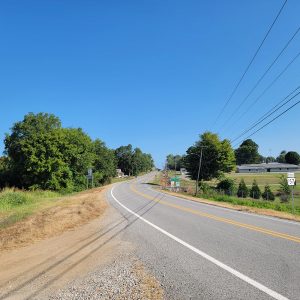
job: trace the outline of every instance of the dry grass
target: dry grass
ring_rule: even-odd
[[[141,299],[154,300],[159,300],[164,299],[164,292],[156,278],[148,272],[145,269],[142,263],[138,263],[134,266],[133,271],[135,274],[140,280],[140,284],[142,292]]]
[[[23,220],[5,228],[0,229],[0,251],[3,250],[11,249],[30,244],[38,240],[57,235],[65,231],[85,223],[101,215],[107,206],[104,195],[104,188],[97,188],[95,189],[79,193],[73,196],[62,197],[51,206],[43,209]]]

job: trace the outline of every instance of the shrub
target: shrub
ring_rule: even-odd
[[[289,201],[289,197],[291,193],[291,190],[289,185],[288,185],[286,176],[282,174],[279,178],[280,180],[280,190],[279,188],[281,202],[287,202]]]
[[[250,190],[250,197],[254,199],[260,199],[261,195],[261,192],[258,185],[257,184],[256,180],[254,179],[252,186],[252,188]]]
[[[241,198],[245,198],[249,195],[249,191],[244,181],[244,179],[241,179],[241,180],[238,187],[237,196]]]
[[[227,178],[223,178],[217,185],[217,189],[219,190],[223,190],[226,195],[232,195],[233,192],[235,188],[235,181],[233,179]]]
[[[202,193],[207,194],[211,191],[211,189],[210,185],[204,182],[200,181],[199,184],[199,189]]]
[[[0,201],[2,205],[15,206],[21,205],[26,203],[27,201],[28,203],[28,198],[25,193],[20,192],[16,191],[8,190],[6,190],[0,194]]]
[[[273,201],[275,200],[275,196],[273,192],[271,190],[269,185],[266,185],[264,189],[264,192],[262,194],[262,198],[265,200]]]

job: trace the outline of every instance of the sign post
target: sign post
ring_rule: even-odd
[[[92,168],[89,168],[88,171],[88,173],[86,177],[87,177],[87,188],[88,190],[89,180],[91,180],[92,189],[94,184],[93,181],[93,173]]]
[[[180,187],[180,180],[179,178],[175,176],[176,177],[172,177],[171,180],[171,187],[172,191],[173,189],[177,192],[179,191]]]
[[[287,181],[289,186],[292,186],[292,208],[293,214],[295,213],[294,202],[294,186],[296,185],[296,181],[295,174],[293,173],[288,173],[287,176]]]

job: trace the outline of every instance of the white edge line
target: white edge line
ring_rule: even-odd
[[[256,288],[262,291],[275,299],[280,300],[289,300],[289,299],[278,293],[270,289],[256,281],[234,269],[221,262],[202,251],[198,249],[177,237],[173,235],[167,231],[152,223],[133,211],[128,208],[116,199],[113,193],[114,186],[111,190],[111,195],[113,198],[119,205],[142,221],[154,228],[165,235],[182,245],[196,253],[209,261],[223,269],[242,280]]]

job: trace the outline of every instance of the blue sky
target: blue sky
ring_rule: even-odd
[[[223,126],[230,113],[242,100],[291,36],[299,26],[300,0],[289,0],[266,42],[230,104],[215,126],[214,121],[262,39],[283,2],[278,0],[220,1],[140,1],[52,1],[2,1],[0,5],[0,34],[1,38],[0,59],[0,152],[4,149],[3,138],[14,122],[21,120],[27,112],[47,112],[57,114],[65,127],[81,127],[94,138],[100,138],[113,148],[130,143],[153,155],[158,167],[161,167],[167,153],[182,153],[198,139],[198,135],[206,130],[216,131],[224,138],[234,138],[274,104],[285,96],[300,83],[300,57],[242,120],[237,121],[238,114],[228,126]],[[300,121],[300,105],[252,138],[259,144],[261,154],[276,156],[282,149],[300,151],[299,127]],[[254,92],[246,104],[250,104],[300,50],[300,33]],[[245,104],[240,112],[247,109]]]

